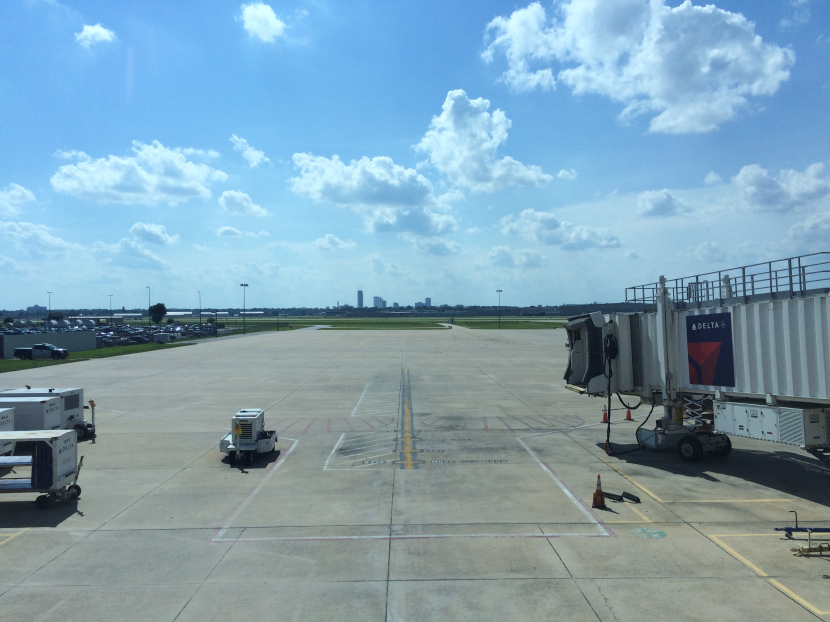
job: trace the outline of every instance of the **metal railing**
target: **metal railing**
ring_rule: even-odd
[[[762,300],[788,299],[818,293],[830,291],[830,252],[820,252],[806,255],[695,275],[666,281],[666,287],[675,306],[692,306],[697,308],[722,305],[728,302],[748,302]],[[656,303],[659,291],[659,282],[626,288],[626,302],[647,305]]]

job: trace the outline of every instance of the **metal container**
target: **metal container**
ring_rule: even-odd
[[[58,396],[52,397],[7,397],[0,394],[0,408],[15,408],[14,424],[16,431],[37,430],[46,430],[61,429],[63,424],[61,400]]]
[[[62,415],[62,427],[66,429],[72,428],[79,424],[84,425],[84,388],[28,388],[0,389],[0,400],[10,397],[59,397],[61,401]]]

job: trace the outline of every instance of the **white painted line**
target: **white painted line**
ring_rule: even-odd
[[[356,414],[371,384],[371,379],[366,385],[353,411],[351,416],[356,416]]]
[[[553,480],[562,491],[588,519],[604,532],[607,537],[612,535],[600,520],[589,510],[581,500],[577,498],[574,494],[561,480],[551,468],[539,458],[535,452],[526,444],[522,438],[517,438],[517,440],[533,458],[536,462]]]
[[[344,439],[346,433],[342,433],[339,439],[326,461],[324,465],[324,470],[327,469],[332,458],[340,445]]]
[[[245,542],[286,541],[332,541],[365,540],[416,540],[462,538],[544,538],[567,537],[607,537],[608,534],[568,533],[543,533],[536,532],[532,533],[508,534],[440,534],[418,535],[378,535],[356,536],[286,536],[251,538],[214,538],[211,542],[232,542],[236,543]]]
[[[282,453],[275,464],[258,485],[254,488],[231,516],[227,520],[225,524],[219,531],[213,540],[221,539],[237,517],[247,506],[254,498],[282,464],[286,461],[289,455],[298,444],[298,440],[286,438],[283,440],[291,440],[292,444],[283,457]]]

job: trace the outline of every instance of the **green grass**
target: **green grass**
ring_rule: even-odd
[[[498,318],[487,317],[485,318],[455,318],[455,324],[466,328],[475,329],[549,329],[561,328],[566,322],[565,318],[551,317],[538,318],[514,317],[502,317],[500,322]]]
[[[63,364],[97,358],[104,358],[177,347],[192,345],[192,341],[160,345],[152,343],[128,346],[122,346],[75,352],[71,352],[67,358],[62,360],[46,359],[25,360],[11,359],[0,359],[0,373],[15,371],[22,371],[47,366]]]

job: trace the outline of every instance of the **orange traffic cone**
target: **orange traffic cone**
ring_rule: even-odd
[[[632,421],[632,417],[630,409],[627,409],[626,416],[626,421]]]
[[[608,423],[608,414],[606,406],[603,406],[602,417],[602,423]]]
[[[593,495],[592,506],[593,508],[602,509],[606,509],[605,501],[605,497],[601,487],[601,481],[599,473],[597,479],[597,486],[595,491]]]

